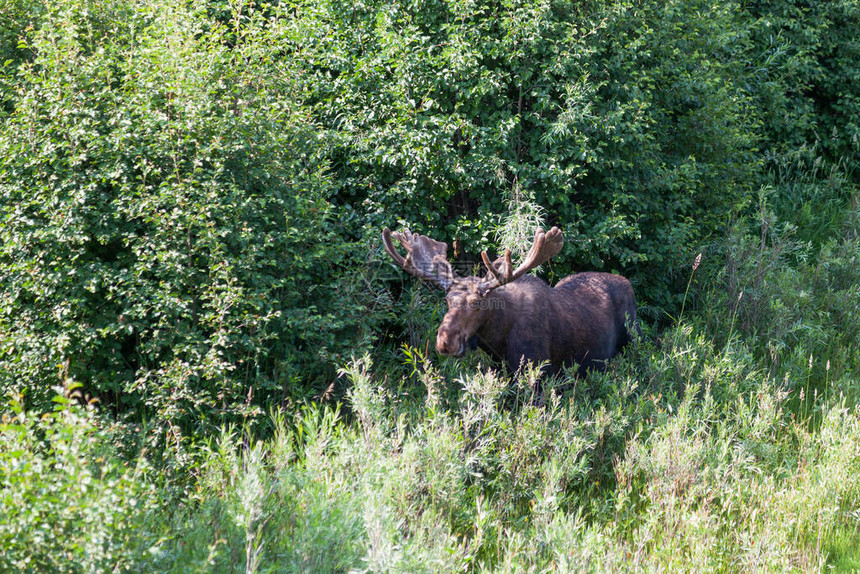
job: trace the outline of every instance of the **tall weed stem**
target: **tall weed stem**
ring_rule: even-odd
[[[682,307],[678,318],[677,323],[679,325],[683,317],[686,302],[688,294],[695,272],[699,266],[701,262],[702,257],[702,253],[699,253],[696,257],[692,266],[692,270],[686,287],[684,297],[682,303]]]

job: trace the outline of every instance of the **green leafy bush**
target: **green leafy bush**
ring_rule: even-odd
[[[762,120],[761,130],[766,160],[780,164],[783,153],[790,153],[804,146],[817,145],[829,165],[844,161],[853,166],[858,161],[860,126],[860,40],[854,32],[860,25],[860,4],[854,1],[828,1],[809,4],[793,0],[745,3],[748,26],[748,51],[746,57],[751,70],[749,90]]]
[[[803,387],[807,394],[813,392],[843,393],[853,402],[858,396],[854,382],[860,377],[860,355],[854,342],[860,335],[860,317],[854,304],[860,294],[860,259],[857,255],[860,250],[860,215],[857,204],[857,189],[843,172],[832,170],[825,178],[810,171],[789,174],[785,179],[778,178],[776,187],[766,186],[760,190],[757,212],[738,220],[722,244],[697,278],[705,305],[693,320],[707,326],[717,340],[729,344],[739,335],[751,346],[761,365],[772,374],[789,373],[790,388]],[[780,212],[787,204],[796,205],[791,213]]]
[[[1,0],[0,5],[0,71],[13,70],[15,66],[28,58],[28,53],[20,41],[40,22],[45,7],[41,4],[29,2],[25,0]],[[0,118],[6,112],[12,109],[14,88],[11,82],[6,82],[5,73],[0,73]]]
[[[132,410],[161,424],[204,429],[226,418],[256,416],[267,400],[303,395],[315,378],[332,376],[340,354],[365,340],[353,286],[356,252],[337,224],[328,200],[332,190],[314,129],[288,96],[297,77],[288,60],[274,58],[276,49],[258,12],[243,13],[224,25],[209,20],[200,5],[164,2],[148,7],[71,1],[53,4],[28,45],[35,59],[17,70],[15,107],[0,129],[0,210],[2,242],[0,249],[0,379],[5,389],[12,383],[30,387],[29,400],[44,401],[58,380],[74,379],[118,412]]]
[[[217,428],[223,421],[258,418],[267,404],[321,393],[350,354],[365,352],[383,325],[398,333],[413,319],[405,300],[393,305],[378,276],[365,283],[364,274],[387,268],[373,249],[380,227],[406,224],[450,242],[463,261],[502,240],[518,204],[565,230],[566,250],[549,268],[550,279],[584,268],[625,272],[634,282],[644,318],[661,322],[678,308],[693,250],[743,220],[763,183],[777,189],[771,202],[779,216],[794,212],[796,197],[821,236],[832,220],[809,211],[821,200],[834,218],[851,196],[855,86],[852,35],[825,29],[856,20],[855,5],[832,3],[807,11],[788,3],[740,6],[713,2],[457,2],[344,4],[336,1],[271,4],[255,1],[112,3],[70,0],[32,8],[7,0],[0,39],[3,56],[0,162],[0,386],[26,385],[29,400],[46,403],[56,383],[77,380],[109,407],[184,432]],[[822,185],[819,175],[790,189],[776,176],[803,144],[836,128],[837,135],[822,144],[825,173],[842,156],[847,174]]]
[[[144,459],[129,462],[119,456],[116,444],[120,439],[115,429],[111,430],[89,409],[78,406],[70,399],[58,395],[54,397],[54,410],[43,415],[24,409],[21,397],[5,397],[2,402],[3,420],[0,426],[0,547],[0,567],[5,571],[32,572],[52,571],[72,572],[131,571],[158,541],[157,523],[148,522],[149,514],[161,510],[160,498],[154,483],[147,481],[148,465]]]

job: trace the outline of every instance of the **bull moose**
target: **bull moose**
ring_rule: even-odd
[[[504,360],[510,373],[516,372],[525,361],[546,362],[545,372],[553,374],[576,363],[582,375],[588,369],[604,370],[608,359],[616,355],[631,338],[630,327],[638,331],[637,313],[633,289],[629,281],[622,276],[601,272],[584,272],[566,277],[553,288],[539,278],[526,274],[560,252],[563,245],[563,235],[556,226],[545,233],[538,228],[532,246],[524,261],[514,270],[510,250],[492,263],[485,251],[480,255],[488,272],[486,277],[459,277],[446,259],[447,244],[406,230],[393,233],[386,227],[382,234],[383,247],[397,265],[407,272],[445,291],[448,309],[437,331],[436,349],[441,355],[462,356],[473,342],[497,360]],[[397,239],[406,251],[405,257],[398,252],[392,239]]]

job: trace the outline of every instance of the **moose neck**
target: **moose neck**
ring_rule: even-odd
[[[511,297],[508,286],[495,289],[484,298],[485,307],[483,311],[486,317],[481,326],[475,334],[480,348],[497,359],[503,359],[506,354],[507,338],[513,324],[513,315],[516,311],[515,302]]]

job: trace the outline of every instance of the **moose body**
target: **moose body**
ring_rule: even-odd
[[[538,229],[533,247],[523,264],[513,272],[509,252],[493,264],[481,253],[489,272],[487,278],[456,276],[445,258],[447,245],[407,231],[396,235],[409,253],[405,259],[397,253],[390,239],[390,231],[386,229],[382,236],[386,249],[398,265],[415,275],[445,289],[448,310],[437,331],[436,349],[440,354],[460,356],[468,350],[472,341],[491,356],[506,363],[509,372],[513,373],[527,361],[547,364],[544,372],[555,373],[576,363],[581,375],[588,369],[603,370],[608,360],[619,352],[630,339],[629,329],[638,329],[635,299],[631,283],[620,275],[597,272],[585,272],[566,277],[554,287],[526,273],[560,251],[563,239],[559,230],[554,228],[545,234]]]

